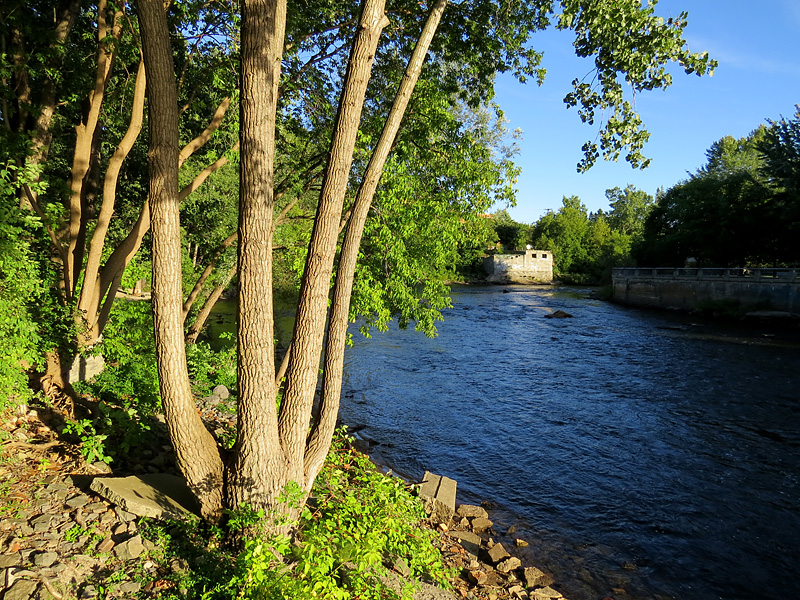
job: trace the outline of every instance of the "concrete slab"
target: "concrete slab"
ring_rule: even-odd
[[[430,517],[432,521],[439,523],[449,523],[455,512],[455,507],[457,484],[455,480],[442,476],[430,473],[426,471],[418,493],[424,504],[426,512]]]
[[[90,489],[127,512],[156,519],[183,519],[199,513],[199,508],[184,479],[175,475],[163,474],[151,474],[147,475],[123,477],[98,477],[93,479]]]

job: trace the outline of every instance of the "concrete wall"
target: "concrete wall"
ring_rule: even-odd
[[[734,302],[743,310],[765,310],[780,311],[800,314],[800,277],[795,269],[760,269],[640,268],[616,268],[613,272],[613,299],[618,302],[639,306],[693,310],[703,303],[714,301]]]
[[[550,283],[553,279],[553,263],[552,254],[548,251],[530,249],[523,252],[511,254],[496,254],[484,259],[484,266],[487,273],[487,281],[491,283]]]

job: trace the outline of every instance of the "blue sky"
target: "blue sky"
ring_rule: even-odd
[[[597,128],[580,123],[576,109],[567,109],[561,100],[571,88],[571,80],[587,73],[592,63],[574,56],[571,32],[545,31],[533,37],[533,47],[545,51],[543,63],[548,72],[544,85],[520,84],[508,76],[499,78],[496,99],[505,113],[509,128],[523,131],[517,163],[523,170],[518,183],[518,205],[509,212],[518,221],[531,224],[549,209],[558,210],[563,196],[578,195],[591,211],[608,208],[604,190],[631,184],[652,194],[660,187],[669,188],[705,164],[705,153],[712,143],[726,135],[742,137],[767,120],[793,116],[795,104],[800,104],[800,0],[660,0],[655,11],[661,17],[675,16],[684,10],[689,12],[689,23],[684,33],[692,51],[707,51],[720,63],[712,78],[685,74],[681,69],[673,69],[673,86],[637,95],[637,107],[651,136],[644,153],[653,161],[645,171],[633,170],[627,162],[608,163],[601,160],[585,175],[575,172],[584,141],[596,138]]]

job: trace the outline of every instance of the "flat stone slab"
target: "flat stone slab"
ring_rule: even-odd
[[[455,506],[457,482],[449,478],[431,473],[426,471],[423,478],[419,492],[419,496],[423,501],[426,512],[431,518],[431,520],[440,523],[449,523],[455,512]]]
[[[184,479],[175,475],[163,474],[151,474],[147,475],[123,477],[97,477],[93,479],[90,489],[124,510],[135,515],[159,519],[183,519],[199,513],[199,508]]]

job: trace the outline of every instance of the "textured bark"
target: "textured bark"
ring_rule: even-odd
[[[334,128],[330,154],[321,192],[302,283],[284,394],[279,420],[280,437],[290,465],[289,479],[305,488],[304,459],[309,424],[318,375],[328,304],[329,291],[340,221],[365,94],[380,33],[388,23],[384,10],[385,0],[365,0],[351,53]]]
[[[145,77],[144,62],[140,61],[136,79],[130,122],[127,131],[110,160],[105,173],[102,202],[90,245],[84,275],[84,280],[78,305],[78,311],[83,320],[84,328],[79,338],[80,345],[91,345],[96,342],[101,332],[100,321],[100,308],[103,298],[101,294],[99,272],[107,232],[114,210],[118,177],[122,166],[140,133],[142,125],[146,78]],[[116,287],[112,286],[110,293],[114,293]]]
[[[71,299],[74,295],[82,266],[84,248],[81,239],[85,235],[87,215],[85,214],[86,182],[91,173],[93,160],[98,143],[98,124],[106,87],[111,74],[115,55],[114,45],[106,39],[109,35],[118,41],[122,31],[121,22],[122,10],[115,10],[110,32],[106,20],[108,9],[107,0],[100,0],[98,7],[98,60],[95,78],[95,87],[89,95],[89,109],[84,119],[76,128],[76,139],[70,183],[69,219],[67,261],[64,271],[64,280],[67,299]]]
[[[161,394],[167,423],[179,466],[190,487],[199,500],[203,516],[215,522],[221,516],[222,502],[223,465],[214,439],[204,426],[194,405],[187,369],[183,336],[180,233],[178,189],[178,116],[174,69],[166,18],[161,0],[139,0],[137,4],[143,43],[144,58],[148,75],[148,105],[150,137],[149,163],[150,173],[149,201],[152,212],[153,242],[153,302],[156,346]]]
[[[364,227],[377,185],[398,131],[412,93],[420,74],[429,47],[447,4],[447,0],[438,0],[432,9],[410,60],[379,140],[372,154],[352,208],[339,260],[327,336],[323,377],[323,388],[319,415],[308,441],[305,457],[305,489],[310,490],[328,452],[338,413],[342,382],[343,364],[350,304],[355,268]]]
[[[272,507],[287,481],[287,464],[278,436],[275,381],[272,301],[273,169],[275,134],[275,119],[286,18],[286,0],[244,0],[242,4],[240,138],[241,143],[238,265],[239,279],[238,334],[238,380],[239,394],[237,443],[234,449],[234,458],[228,473],[226,501],[229,507],[247,503],[254,507]]]

